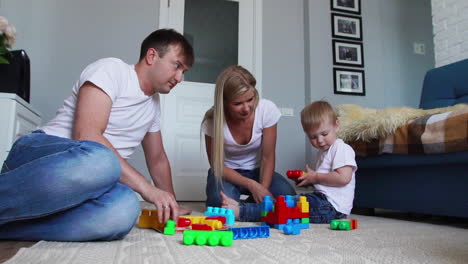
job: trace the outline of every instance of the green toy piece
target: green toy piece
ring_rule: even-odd
[[[168,220],[166,223],[165,228],[164,226],[163,234],[168,235],[174,235],[176,232],[176,226],[174,221],[172,220]]]
[[[233,231],[214,231],[192,230],[185,230],[183,233],[183,243],[186,245],[194,245],[192,244],[200,245],[204,245],[215,246],[219,245],[226,246],[231,246],[233,243]]]
[[[345,230],[347,231],[357,229],[358,223],[357,225],[357,220],[353,219],[335,219],[330,222],[330,228],[333,230]]]

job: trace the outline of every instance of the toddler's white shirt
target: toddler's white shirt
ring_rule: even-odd
[[[336,139],[336,140],[327,151],[318,151],[317,158],[315,165],[316,172],[321,173],[328,173],[344,166],[352,166],[352,176],[351,180],[347,185],[340,187],[334,187],[318,184],[314,184],[315,189],[325,194],[328,200],[338,212],[349,215],[351,211],[353,204],[355,185],[355,173],[357,169],[357,165],[355,159],[355,153],[353,149],[341,139]]]

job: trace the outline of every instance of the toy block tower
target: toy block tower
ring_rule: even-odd
[[[300,230],[309,228],[309,205],[305,196],[300,196],[298,200],[293,196],[278,196],[273,205],[272,204],[271,196],[265,196],[263,202],[263,210],[261,219],[264,224],[281,230],[288,234],[299,234]]]

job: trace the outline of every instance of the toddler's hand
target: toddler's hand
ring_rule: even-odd
[[[318,173],[313,170],[306,164],[306,169],[307,173],[298,178],[298,182],[296,186],[300,187],[310,185],[317,183],[318,177]]]

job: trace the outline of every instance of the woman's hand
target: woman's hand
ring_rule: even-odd
[[[306,163],[306,174],[301,176],[297,179],[298,182],[296,186],[299,187],[307,186],[310,185],[318,183],[318,173],[310,168]]]
[[[273,197],[269,190],[259,183],[253,180],[252,180],[249,182],[248,189],[252,195],[255,202],[258,203],[262,202],[265,195],[269,195],[269,196]]]

